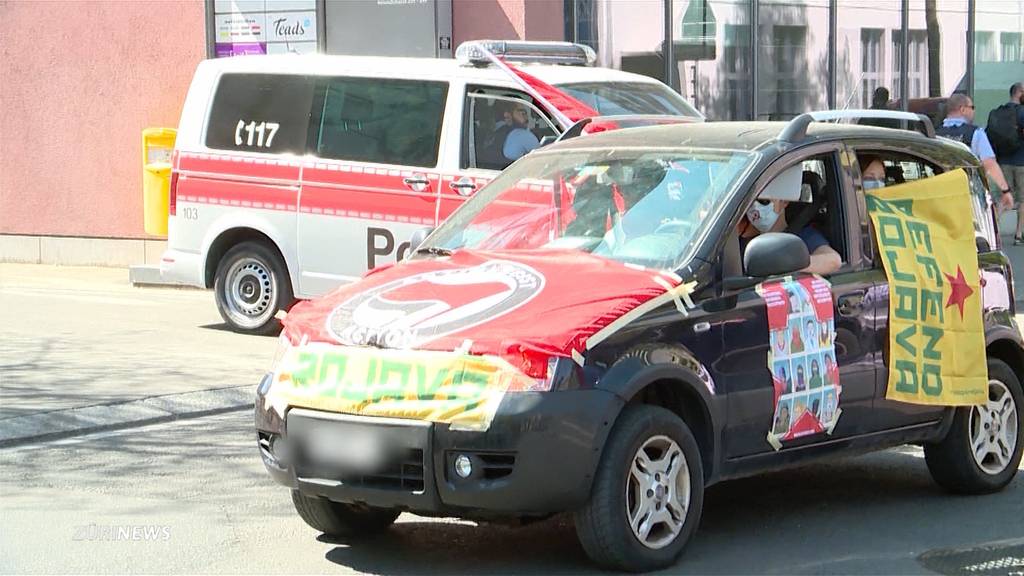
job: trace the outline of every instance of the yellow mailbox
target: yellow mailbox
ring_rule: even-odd
[[[171,175],[171,159],[176,136],[176,129],[152,127],[144,129],[142,133],[143,153],[143,181],[144,227],[147,234],[167,236],[170,179]]]

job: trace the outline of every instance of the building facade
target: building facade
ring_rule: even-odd
[[[1010,83],[1024,80],[1024,0],[231,0],[61,1],[0,0],[0,12],[9,30],[29,30],[45,21],[47,35],[8,35],[3,39],[0,71],[0,231],[0,260],[121,265],[156,261],[162,248],[160,239],[144,234],[142,206],[141,129],[150,126],[174,127],[195,66],[203,58],[249,53],[308,52],[450,57],[460,42],[481,38],[576,41],[594,47],[601,65],[651,75],[674,87],[712,120],[785,120],[810,109],[870,107],[876,88],[888,88],[892,107],[940,114],[942,100],[957,91],[974,95],[980,123],[991,108],[1005,101]]]

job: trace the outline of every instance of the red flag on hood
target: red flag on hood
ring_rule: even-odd
[[[546,105],[553,107],[567,118],[574,123],[582,119],[600,115],[595,110],[561,90],[527,73],[517,66],[508,66],[508,69],[540,96]]]

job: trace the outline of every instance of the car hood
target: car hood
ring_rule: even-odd
[[[497,355],[507,359],[571,357],[580,362],[587,349],[644,310],[674,300],[683,314],[693,284],[684,284],[676,274],[633,266],[577,251],[537,250],[493,251],[458,250],[449,256],[414,260],[372,271],[359,281],[341,287],[324,297],[296,304],[284,319],[285,335],[291,343],[324,342],[351,346],[467,352],[476,355]]]

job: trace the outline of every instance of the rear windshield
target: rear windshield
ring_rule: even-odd
[[[593,82],[562,84],[558,87],[592,108],[600,115],[620,115],[643,114],[676,115],[696,117],[702,116],[689,103],[678,94],[662,84],[646,82]]]
[[[211,109],[205,140],[209,148],[241,151],[301,154],[305,152],[315,80],[313,77],[292,75],[246,74],[224,74],[219,81]]]

